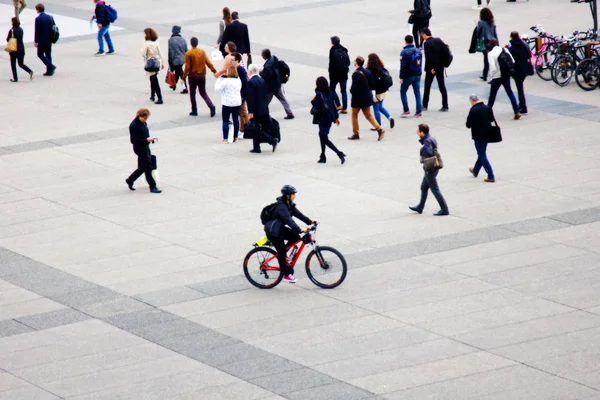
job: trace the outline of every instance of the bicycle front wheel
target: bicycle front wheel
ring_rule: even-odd
[[[575,79],[578,86],[582,89],[586,91],[590,91],[595,89],[599,86],[600,82],[600,63],[592,59],[586,59],[581,62],[577,67],[575,74]]]
[[[543,80],[548,81],[552,81],[551,70],[552,66],[556,58],[556,53],[552,50],[546,50],[539,54],[536,58],[535,65],[534,67],[537,75]]]
[[[566,86],[571,80],[573,76],[574,70],[574,61],[573,57],[569,56],[562,56],[557,59],[552,67],[551,73],[553,81],[557,84],[562,87]]]
[[[277,253],[272,249],[268,247],[256,247],[247,254],[244,260],[243,268],[245,276],[252,285],[262,289],[269,289],[274,287],[281,282],[283,275],[280,270],[277,258]]]
[[[316,285],[322,288],[329,289],[339,286],[345,279],[347,272],[347,264],[345,259],[339,251],[331,247],[323,246],[318,246],[308,254],[306,262],[306,273],[310,280]]]

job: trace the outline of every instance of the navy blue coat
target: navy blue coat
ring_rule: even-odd
[[[51,42],[53,21],[52,17],[44,12],[42,12],[36,17],[35,22],[35,27],[34,42],[40,45],[45,45]]]
[[[249,113],[259,116],[269,115],[268,100],[268,92],[267,85],[262,77],[254,74],[248,82],[246,86],[246,100]]]
[[[419,139],[419,141],[423,146],[420,150],[420,155],[423,159],[424,158],[434,157],[434,153],[433,149],[438,147],[437,142],[437,141],[434,137],[429,134],[428,134],[423,137],[424,138]]]
[[[371,72],[360,66],[352,75],[352,84],[350,90],[352,96],[351,103],[351,108],[356,108],[371,107],[373,100],[373,94],[370,92],[375,89],[373,79]]]
[[[311,102],[312,106],[318,109],[322,109],[324,100],[327,102],[328,108],[328,112],[318,115],[313,115],[313,124],[324,125],[330,125],[336,121],[339,117],[339,115],[334,101],[336,94],[330,91],[326,93],[320,91],[316,91],[316,96]]]
[[[268,59],[267,59],[260,74],[260,75],[265,81],[268,87],[268,92],[273,93],[278,90],[281,86],[278,63],[279,60],[274,56],[272,56]]]
[[[238,76],[241,82],[242,88],[241,86],[241,91],[240,91],[242,99],[242,102],[244,102],[246,98],[246,89],[248,82],[247,72],[245,68],[241,65],[237,67]]]

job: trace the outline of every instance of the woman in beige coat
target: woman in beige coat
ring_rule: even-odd
[[[144,31],[145,42],[141,51],[146,63],[149,59],[156,59],[160,64],[160,69],[164,69],[163,59],[158,41],[158,34],[152,28],[146,28]],[[158,72],[147,72],[150,80],[151,94],[150,100],[155,102],[155,104],[163,104],[162,95],[158,79]]]

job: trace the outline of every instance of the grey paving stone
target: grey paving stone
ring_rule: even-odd
[[[196,290],[184,286],[175,288],[151,292],[140,294],[134,297],[155,307],[160,307],[168,305],[202,298],[207,296],[207,295]]]
[[[88,305],[98,303],[114,300],[123,296],[116,292],[98,285],[94,285],[87,289],[49,296],[52,299],[62,304],[78,309],[80,309]]]
[[[114,325],[122,329],[127,330],[137,327],[145,326],[178,319],[179,317],[173,314],[157,309],[151,309],[151,310],[128,313],[111,316],[106,318],[106,322]]]
[[[288,371],[297,370],[303,368],[303,366],[297,363],[271,353],[269,353],[265,356],[260,358],[236,362],[220,366],[219,369],[243,380],[248,380],[261,377]]]
[[[71,145],[76,144],[86,143],[101,140],[100,137],[93,134],[84,134],[80,135],[70,136],[58,138],[56,138],[49,141],[59,146]]]
[[[185,336],[207,331],[207,328],[184,318],[180,318],[161,323],[131,328],[130,332],[150,341],[155,342],[174,337]]]
[[[22,255],[9,250],[0,246],[0,276],[3,277],[11,275],[16,275],[26,273],[32,273],[39,272],[43,269],[49,271],[50,267]]]
[[[80,310],[94,317],[102,319],[115,315],[136,312],[152,310],[153,307],[138,300],[123,296],[118,296],[116,298],[106,301],[83,305],[79,307]]]
[[[558,221],[573,225],[577,225],[590,223],[600,221],[600,207],[592,207],[594,208],[583,209],[561,214],[557,214],[549,216],[548,218]]]
[[[295,392],[320,386],[336,383],[339,383],[336,379],[324,374],[307,368],[300,369],[262,377],[260,378],[250,380],[249,382],[275,393],[283,394],[291,392]]]
[[[13,154],[15,153],[9,149],[4,147],[0,147],[0,157],[3,156]]]
[[[511,223],[507,224],[499,225],[498,228],[516,232],[523,235],[528,235],[552,230],[564,228],[569,226],[569,224],[548,218],[542,217],[544,218],[538,218]]]
[[[360,400],[373,398],[374,394],[346,383],[341,382],[299,391],[286,394],[287,397],[292,400],[303,400],[307,399],[316,400]]]
[[[453,236],[456,241],[462,242],[466,245],[473,245],[502,240],[518,236],[518,233],[495,227],[490,227],[454,234]]]
[[[260,358],[270,354],[266,351],[244,343],[237,343],[235,344],[227,345],[210,348],[203,352],[196,355],[195,359],[211,366],[216,367],[234,362],[235,362]],[[228,338],[224,340],[229,340],[232,338]],[[214,342],[218,344],[223,342]]]
[[[5,320],[0,322],[0,337],[4,337],[16,335],[32,331],[34,330],[32,328],[14,320]]]
[[[54,299],[59,297],[63,298],[67,298],[69,293],[74,292],[91,290],[99,287],[97,285],[50,267],[33,264],[28,264],[27,269],[30,271],[3,277],[4,280],[40,295]]]
[[[209,296],[216,296],[222,294],[251,289],[247,280],[244,276],[234,276],[190,285],[187,285],[193,289]]]
[[[156,342],[161,345],[172,350],[185,355],[196,360],[207,359],[206,353],[215,348],[234,345],[242,343],[239,340],[229,337],[213,330],[207,330],[209,329],[192,334],[183,336],[171,337],[157,340]]]
[[[64,325],[67,325],[83,321],[90,319],[90,316],[74,310],[70,308],[54,311],[17,318],[18,321],[34,329],[39,330],[47,329]]]
[[[13,153],[17,153],[33,151],[57,147],[58,145],[49,141],[38,141],[36,142],[31,142],[9,146],[5,146],[5,150],[6,149],[13,152]]]

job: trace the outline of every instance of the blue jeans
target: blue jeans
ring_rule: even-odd
[[[110,25],[104,25],[103,27],[98,30],[98,34],[97,36],[99,47],[99,52],[104,52],[104,39],[106,40],[108,47],[109,52],[114,52],[114,49],[112,41],[110,35],[109,31]]]
[[[338,82],[340,84],[340,88],[342,100],[342,104],[339,104],[339,98],[337,106],[341,105],[343,110],[347,110],[348,106],[347,85],[347,78],[346,80],[338,81],[338,80],[334,78],[330,78],[330,90],[335,93]]]
[[[408,100],[406,94],[410,86],[412,85],[416,101],[416,113],[421,115],[422,111],[422,104],[420,90],[420,85],[421,75],[416,75],[418,76],[407,77],[403,79],[400,90],[401,99],[403,106],[403,112],[409,112]]]
[[[511,87],[510,77],[505,78],[500,78],[492,79],[488,104],[489,107],[493,107],[497,93],[500,87],[503,86],[511,103],[514,113],[515,114],[519,113],[519,108],[514,94]]]
[[[239,125],[239,118],[240,106],[232,107],[222,105],[222,122],[223,140],[228,140],[229,128],[229,120],[230,116],[232,117],[234,130],[234,139],[238,139]]]
[[[383,100],[373,103],[373,108],[374,116],[379,125],[381,125],[381,114],[382,114],[388,119],[390,119],[390,115],[388,111],[383,107]]]
[[[494,179],[494,175],[491,164],[490,165],[486,152],[488,142],[482,141],[478,141],[474,141],[474,142],[478,157],[473,168],[473,173],[476,177],[478,175],[481,168],[483,167],[487,174],[489,179]]]

